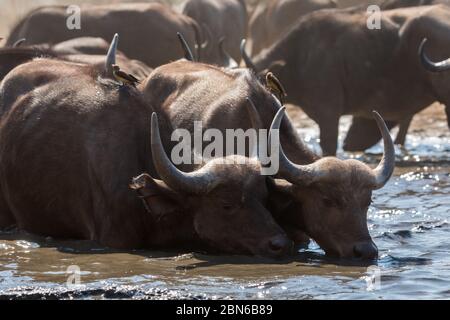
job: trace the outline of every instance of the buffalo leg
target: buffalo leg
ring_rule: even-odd
[[[450,105],[446,105],[445,111],[446,111],[448,126],[450,130]]]
[[[405,143],[407,133],[413,117],[412,116],[407,118],[406,119],[401,121],[399,127],[399,131],[397,135],[394,143],[398,145],[402,145],[402,147]]]
[[[4,198],[2,194],[0,192],[0,230],[11,226],[15,224],[15,220]]]
[[[363,151],[371,147],[380,141],[381,137],[381,134],[375,120],[366,118],[358,117],[353,117],[352,123],[344,141],[343,149],[350,152]],[[397,122],[390,121],[386,121],[387,129],[391,129],[397,125]]]
[[[303,232],[299,230],[298,229],[295,233],[289,234],[288,235],[290,239],[294,242],[294,247],[295,245],[296,250],[308,248],[310,241],[310,239],[308,235],[307,235]]]
[[[328,118],[324,121],[319,122],[320,134],[320,143],[322,150],[323,156],[334,156],[336,155],[338,140],[339,116],[332,118]]]

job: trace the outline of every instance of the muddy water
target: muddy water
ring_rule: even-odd
[[[374,266],[362,266],[349,261],[334,261],[326,258],[316,244],[312,243],[308,249],[300,252],[293,260],[276,262],[246,257],[209,256],[200,254],[160,252],[112,252],[88,242],[59,242],[49,239],[5,232],[0,235],[0,298],[67,298],[97,299],[106,298],[161,299],[185,298],[190,299],[224,298],[279,299],[450,299],[450,135],[441,107],[435,107],[416,117],[405,150],[398,150],[398,167],[393,178],[385,188],[374,193],[374,203],[369,212],[369,227],[380,252],[380,257]],[[300,113],[291,108],[290,113],[295,122],[304,125],[299,131],[312,148],[318,148],[318,131],[315,125]],[[382,147],[376,146],[364,154],[345,154],[341,151],[339,157],[356,157],[375,164],[378,160]],[[344,117],[341,127],[342,134],[348,129],[349,119]],[[79,286],[67,286],[75,283],[77,271],[79,267]]]

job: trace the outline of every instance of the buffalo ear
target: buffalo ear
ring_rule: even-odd
[[[129,187],[137,192],[137,196],[141,198],[145,204],[147,210],[156,220],[169,219],[176,216],[183,211],[182,195],[179,194],[170,188],[162,181],[154,178],[147,174],[143,174],[133,179]]]
[[[269,193],[269,202],[268,204],[269,210],[275,217],[286,211],[287,208],[292,204],[294,191],[293,188],[293,184],[283,179],[276,179],[269,177],[266,180]]]

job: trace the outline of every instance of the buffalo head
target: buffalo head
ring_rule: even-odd
[[[373,259],[377,257],[378,251],[370,236],[367,225],[367,212],[371,203],[372,191],[383,187],[392,175],[395,164],[395,158],[394,145],[388,130],[379,113],[373,113],[383,137],[384,145],[384,153],[380,163],[374,170],[362,162],[351,159],[347,160],[341,160],[334,157],[326,157],[307,165],[298,165],[289,160],[280,146],[280,169],[278,177],[283,179],[274,179],[269,184],[277,203],[279,215],[277,219],[282,226],[289,225],[291,230],[302,230],[317,242],[327,254],[334,257]],[[279,129],[284,113],[284,108],[280,108],[272,124],[272,129]]]
[[[157,114],[153,112],[151,124],[151,142],[154,167],[161,180],[146,176],[147,181],[150,191],[164,195],[163,200],[149,197],[146,203],[149,211],[157,215],[169,215],[173,212],[180,211],[192,221],[193,231],[202,241],[211,247],[227,253],[248,253],[261,256],[278,257],[286,255],[291,250],[291,242],[280,227],[276,223],[268,210],[264,207],[268,194],[264,176],[262,175],[259,161],[255,158],[237,159],[241,156],[234,155],[209,161],[199,169],[191,172],[183,172],[173,165],[165,151],[160,137]]]

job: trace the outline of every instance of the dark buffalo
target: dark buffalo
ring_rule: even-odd
[[[8,38],[6,44],[10,45],[19,39],[25,38],[28,44],[48,43],[52,45],[70,39],[82,37],[99,37],[109,42],[115,33],[119,33],[122,37],[121,49],[128,57],[139,60],[153,67],[175,60],[182,56],[182,50],[178,44],[176,36],[177,32],[182,32],[188,42],[192,45],[198,41],[198,25],[194,20],[173,10],[168,6],[157,3],[121,3],[110,5],[81,5],[81,28],[72,30],[67,28],[66,24],[68,16],[66,12],[67,6],[46,6],[34,10],[17,23]]]
[[[98,53],[94,54],[82,53],[91,51],[94,52],[95,46],[95,42],[90,45],[86,43],[85,39],[81,39],[80,46],[76,46],[75,38],[69,45],[69,41],[55,45],[51,49],[58,54],[58,58],[63,60],[80,63],[90,64],[96,67],[100,70],[105,67],[105,53],[107,52],[106,68],[108,69],[110,65],[115,64],[119,65],[122,70],[135,76],[142,79],[149,75],[151,73],[152,69],[142,62],[134,59],[130,59],[117,50],[119,39],[118,34],[115,34],[110,46],[100,54]],[[99,46],[95,52],[100,52],[100,48]],[[72,53],[75,49],[80,53]],[[110,69],[105,71],[110,73]],[[72,50],[70,49],[72,44]]]
[[[354,160],[343,161],[335,158],[321,158],[310,151],[300,139],[290,121],[279,118],[281,124],[280,139],[284,150],[289,158],[298,165],[288,162],[286,157],[282,157],[282,167],[277,180],[267,179],[270,192],[269,206],[277,221],[295,242],[305,241],[303,231],[317,241],[328,254],[340,257],[353,257],[374,258],[377,254],[377,250],[371,239],[366,222],[367,210],[370,204],[372,190],[382,187],[388,180],[394,168],[394,148],[388,132],[381,119],[377,117],[385,142],[385,155],[379,167],[374,171],[364,164]],[[258,127],[268,129],[280,107],[279,102],[259,81],[249,70],[243,69],[225,70],[217,67],[185,61],[179,61],[156,68],[148,79],[144,81],[141,88],[146,100],[159,107],[158,112],[166,115],[173,128],[185,128],[193,132],[193,121],[201,121],[204,129],[214,128],[223,132],[227,129],[239,128],[246,129],[252,127],[252,122],[246,111],[247,97],[253,101],[261,119]]]
[[[385,0],[380,6],[381,9],[385,10],[389,10],[404,7],[423,6],[428,5],[439,4],[443,4],[450,5],[450,1],[448,0]]]
[[[333,0],[270,0],[265,4],[261,4],[257,7],[250,20],[249,31],[249,35],[251,39],[251,51],[253,55],[257,54],[263,49],[269,47],[284,35],[300,17],[317,10],[328,8],[335,8],[337,3]]]
[[[143,63],[137,60],[133,60],[129,59],[124,55],[116,50],[118,43],[118,36],[115,36],[111,44],[104,47],[103,43],[97,39],[93,41],[86,42],[85,39],[80,39],[80,42],[77,42],[78,38],[53,46],[43,44],[34,46],[11,47],[0,48],[0,81],[4,78],[8,72],[17,66],[33,59],[42,57],[51,58],[74,62],[94,65],[99,71],[104,71],[106,64],[117,64],[125,71],[133,74],[139,78],[144,78],[149,75],[152,69],[147,66]],[[105,61],[105,54],[109,53],[109,58]]]
[[[448,105],[447,90],[448,86],[437,77],[424,71],[417,56],[417,48],[424,37],[440,39],[434,43],[442,44],[449,33],[449,10],[447,6],[438,5],[398,9],[383,12],[381,19],[381,29],[367,29],[367,14],[358,10],[325,10],[311,14],[305,17],[282,39],[265,52],[253,59],[245,58],[249,66],[258,71],[272,69],[285,85],[288,94],[287,101],[301,107],[313,119],[319,124],[321,144],[324,155],[336,154],[339,119],[341,115],[349,114],[354,116],[354,122],[348,134],[355,139],[345,142],[344,149],[349,150],[363,150],[377,142],[380,136],[371,117],[371,110],[376,107],[389,122],[389,128],[400,123],[402,127],[396,142],[403,143],[412,116],[437,100]],[[438,56],[445,56],[442,46],[430,49]],[[365,136],[370,128],[372,136]]]
[[[176,169],[166,155],[161,139],[167,144],[169,132],[163,115],[160,120],[162,130],[160,138],[158,118],[150,105],[144,102],[140,93],[134,87],[122,86],[104,77],[94,67],[56,60],[38,59],[19,66],[10,72],[1,84],[0,104],[4,112],[0,126],[0,227],[15,224],[21,229],[34,233],[61,238],[90,239],[115,248],[199,248],[231,253],[246,253],[275,257],[283,256],[289,251],[290,242],[263,205],[268,194],[258,161],[249,159],[245,164],[235,165],[235,156],[226,157],[221,161],[211,160],[187,173]],[[150,198],[147,212],[135,191],[129,188],[131,178],[147,171],[152,176],[141,176],[133,180],[131,187],[139,190],[142,197]],[[4,94],[11,91],[20,97],[11,102]]]
[[[202,49],[199,59],[200,61],[214,64],[222,66],[228,66],[229,64],[227,57],[223,53],[219,45],[222,38],[224,38],[223,49],[230,54],[234,60],[240,61],[240,42],[247,34],[248,17],[245,3],[241,0],[190,0],[185,3],[183,13],[197,21],[201,25],[204,32],[204,39],[208,34],[206,47]]]
[[[351,160],[342,160],[332,157],[326,157],[308,165],[300,165],[293,162],[285,155],[281,146],[280,159],[280,172],[278,176],[286,180],[275,180],[273,191],[277,200],[271,202],[277,206],[270,209],[280,225],[289,225],[293,228],[302,230],[317,242],[329,256],[344,257],[353,257],[367,259],[375,259],[378,255],[378,250],[371,238],[367,226],[367,212],[372,202],[372,192],[383,187],[389,180],[394,170],[395,162],[395,148],[388,129],[380,115],[374,111],[374,116],[383,137],[384,145],[384,153],[379,165],[374,170],[359,161]],[[272,126],[275,130],[281,122],[284,110],[280,111],[274,121],[279,124]]]
[[[52,48],[54,51],[66,54],[77,54],[96,55],[101,55],[108,51],[110,44],[102,38],[96,37],[82,37],[78,38],[75,38],[57,43],[52,46]]]

